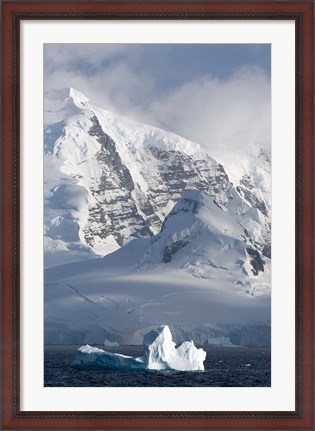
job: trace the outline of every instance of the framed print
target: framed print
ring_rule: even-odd
[[[2,221],[3,429],[313,429],[313,157],[313,2],[137,2],[2,2],[3,73],[2,78]]]

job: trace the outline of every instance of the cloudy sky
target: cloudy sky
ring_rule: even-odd
[[[45,90],[56,88],[73,87],[84,93],[96,105],[112,111],[177,133],[204,146],[214,157],[223,162],[237,154],[241,157],[255,147],[270,148],[271,132],[271,50],[270,45],[244,44],[198,44],[194,45],[178,44],[46,44],[44,50],[44,84]]]

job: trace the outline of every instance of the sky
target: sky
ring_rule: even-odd
[[[271,46],[267,44],[96,44],[44,44],[44,90],[71,87],[76,88],[89,98],[91,103],[119,114],[171,131],[200,144],[214,157],[221,162],[230,162],[237,156],[242,157],[258,148],[270,149],[271,141]]]

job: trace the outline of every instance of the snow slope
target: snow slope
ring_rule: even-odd
[[[243,225],[259,250],[270,257],[270,212],[268,162],[261,169],[254,164],[238,170],[238,182],[234,187],[222,166],[212,158],[197,144],[169,132],[128,119],[91,105],[88,98],[73,88],[51,91],[45,94],[44,164],[45,226],[45,266],[49,267],[64,263],[101,256],[111,253],[135,238],[148,238],[158,233],[166,216],[186,189],[196,189],[204,191],[223,209]],[[251,180],[247,181],[246,172]]]

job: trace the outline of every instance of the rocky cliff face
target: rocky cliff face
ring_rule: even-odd
[[[268,186],[263,175],[251,166],[244,170],[237,184],[232,184],[222,165],[218,163],[196,144],[169,132],[153,127],[144,125],[92,106],[86,97],[74,89],[52,91],[45,96],[45,135],[44,139],[45,169],[45,228],[46,266],[62,262],[66,255],[72,261],[95,255],[105,255],[122,246],[132,239],[149,237],[159,233],[165,218],[185,190],[199,190],[211,197],[216,205],[242,225],[248,237],[259,251],[270,257],[270,210]],[[173,252],[173,248],[165,251],[166,261]],[[50,261],[50,256],[62,256],[60,261]],[[270,166],[266,155],[261,155],[266,166]]]

